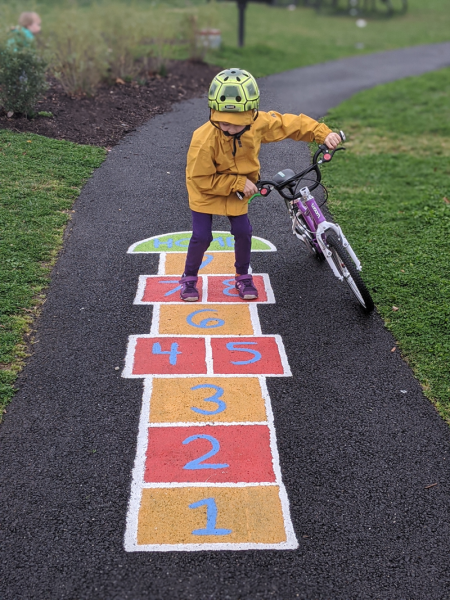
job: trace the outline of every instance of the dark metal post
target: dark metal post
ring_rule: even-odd
[[[238,24],[238,47],[244,47],[245,22],[245,11],[247,4],[247,0],[238,0],[239,21]]]

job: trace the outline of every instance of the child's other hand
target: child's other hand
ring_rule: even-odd
[[[324,142],[329,149],[335,149],[339,144],[342,141],[340,135],[336,133],[332,132],[325,138]]]
[[[258,193],[258,189],[254,183],[250,180],[247,177],[246,182],[243,191],[243,193],[245,197],[249,197],[253,195],[254,194]]]

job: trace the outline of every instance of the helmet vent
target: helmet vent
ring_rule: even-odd
[[[236,79],[239,83],[241,81],[240,77],[236,77]]]
[[[231,73],[234,74],[237,72],[234,70],[232,70]]]
[[[228,76],[224,78],[224,81],[226,81],[230,78]]]
[[[241,102],[242,99],[241,96],[236,96],[236,100],[237,102]]]
[[[223,94],[220,98],[221,102],[223,102],[227,99],[226,98]]]

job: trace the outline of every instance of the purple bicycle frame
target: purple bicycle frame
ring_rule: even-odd
[[[297,199],[295,203],[302,214],[310,232],[314,234],[313,242],[317,250],[321,253],[322,251],[320,247],[317,243],[315,237],[315,233],[317,230],[318,225],[326,220],[322,212],[316,202],[315,198],[310,195],[310,198],[303,203],[301,198]]]

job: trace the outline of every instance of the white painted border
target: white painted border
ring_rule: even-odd
[[[126,520],[126,529],[124,539],[124,548],[126,552],[218,551],[225,550],[296,550],[299,545],[291,522],[288,496],[282,482],[273,416],[270,399],[266,385],[265,376],[252,376],[260,381],[261,392],[265,402],[271,446],[273,468],[276,478],[275,482],[241,483],[232,483],[224,482],[214,484],[199,482],[144,483],[145,462],[149,428],[148,417],[150,413],[150,400],[152,392],[153,377],[147,378],[144,383],[135,462],[132,474],[131,491]],[[137,541],[138,525],[138,518],[142,493],[143,488],[218,487],[256,487],[259,486],[278,486],[286,536],[286,541],[275,544],[249,543],[209,543],[187,544],[154,544],[138,545]]]
[[[192,235],[192,230],[187,231],[181,231],[162,233],[136,242],[129,247],[127,251],[128,254],[151,254],[157,253],[162,254],[161,250],[134,252],[134,249],[140,244],[165,236],[183,234],[188,234]],[[256,240],[260,241],[268,245],[269,249],[264,250],[258,249],[252,249],[251,252],[276,252],[277,250],[274,244],[263,238],[256,236],[251,236]],[[231,235],[231,231],[213,230],[212,234],[215,233]],[[181,250],[170,252],[170,254],[186,254],[187,248]],[[229,250],[214,250],[209,252],[219,252],[234,251],[231,247]]]
[[[121,375],[124,378],[139,379],[146,379],[150,377],[173,378],[181,377],[186,378],[191,378],[208,375],[209,376],[220,377],[224,376],[233,377],[256,377],[259,375],[253,373],[245,374],[225,374],[215,373],[212,359],[211,338],[217,339],[221,338],[234,339],[255,337],[266,338],[274,338],[278,348],[281,362],[283,369],[283,373],[265,373],[261,375],[264,377],[288,377],[292,376],[290,368],[282,339],[279,334],[271,335],[262,334],[257,336],[253,335],[238,336],[236,335],[222,335],[212,336],[190,335],[156,334],[150,334],[129,335],[125,361],[125,365]],[[206,361],[207,373],[178,374],[152,374],[136,375],[132,373],[134,353],[138,338],[154,338],[152,337],[165,338],[199,338],[205,340],[206,350]],[[152,330],[154,323],[152,322]]]
[[[270,279],[268,273],[252,273],[252,275],[262,277],[264,282],[267,300],[263,301],[258,299],[246,302],[244,300],[240,302],[232,301],[210,301],[207,299],[209,286],[208,280],[212,277],[222,277],[233,278],[228,274],[212,274],[198,275],[202,280],[202,299],[195,303],[190,303],[194,306],[201,304],[213,304],[238,305],[248,304],[248,306],[262,304],[275,304],[275,298],[273,289],[270,283]],[[135,305],[144,305],[146,306],[155,304],[182,305],[188,304],[181,299],[167,302],[151,301],[144,301],[143,298],[145,292],[146,282],[146,278],[167,277],[178,277],[175,275],[168,275],[159,273],[155,275],[146,274],[139,276],[137,290],[133,303]]]

